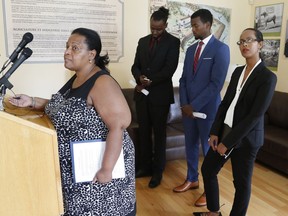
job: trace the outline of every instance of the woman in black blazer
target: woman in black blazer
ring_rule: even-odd
[[[269,106],[276,86],[277,78],[275,74],[266,68],[260,57],[260,51],[263,46],[263,36],[260,31],[252,28],[247,28],[242,33],[238,42],[239,48],[242,55],[246,61],[245,65],[235,69],[225,95],[218,109],[218,111],[211,129],[209,142],[210,148],[205,158],[201,169],[203,177],[207,203],[208,212],[201,215],[222,215],[219,211],[219,190],[217,176],[218,173],[229,158],[231,158],[233,177],[235,192],[233,204],[230,216],[242,216],[246,215],[251,193],[251,182],[253,171],[254,162],[259,148],[263,145],[264,135],[264,115]],[[196,216],[200,213],[194,213]]]

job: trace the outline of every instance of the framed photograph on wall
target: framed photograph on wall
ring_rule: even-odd
[[[279,55],[280,43],[280,39],[264,39],[263,47],[261,51],[261,55],[262,59],[265,63],[265,64],[270,70],[277,71],[278,65]]]
[[[221,41],[229,45],[231,10],[230,8],[209,6],[209,5],[196,4],[191,2],[175,0],[150,0],[150,7],[149,5],[150,16],[155,11],[161,6],[168,8],[170,15],[168,21],[168,25],[166,29],[169,33],[180,39],[181,43],[181,49],[179,62],[184,62],[185,54],[187,48],[197,41],[194,36],[191,30],[191,20],[190,16],[199,9],[203,8],[207,9],[212,13],[213,17],[213,24],[211,30],[214,36]]]
[[[285,57],[288,57],[288,21],[287,19],[286,26],[286,33],[285,42],[284,53]]]
[[[281,4],[275,4],[271,5],[261,6],[255,8],[255,20],[254,25],[256,29],[260,30],[263,34],[265,36],[280,36],[281,30],[282,21],[283,13],[283,3],[279,3]]]

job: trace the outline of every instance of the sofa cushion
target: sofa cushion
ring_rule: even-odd
[[[287,174],[288,174],[288,130],[288,93],[283,92],[275,91],[271,102],[268,109],[265,114],[264,119],[265,123],[264,128],[264,145],[260,149],[257,155],[257,160],[271,167]]]
[[[166,125],[182,133],[183,135],[184,133],[184,128],[182,120],[181,122],[173,123],[174,124],[170,123]]]
[[[177,123],[182,122],[182,115],[180,107],[179,92],[179,87],[174,87],[174,103],[170,105],[170,110],[168,115],[167,122],[168,124],[173,123]]]
[[[262,163],[275,170],[277,170],[284,174],[288,175],[288,166],[287,159],[279,158],[279,157],[272,154],[270,152],[264,151],[260,149],[257,155],[257,161]]]
[[[265,125],[264,145],[261,148],[261,150],[268,152],[278,157],[286,159],[288,158],[288,133],[286,129],[282,129],[276,126],[272,125]]]
[[[288,93],[275,91],[270,105],[267,111],[268,119],[266,117],[266,120],[268,120],[268,124],[270,124],[284,129],[288,129]]]
[[[179,87],[174,87],[174,103],[170,105],[170,108],[167,119],[167,123],[178,123],[182,122],[182,115],[180,107],[179,96]],[[131,111],[132,117],[132,122],[137,122],[136,107],[134,99],[133,100],[134,94],[134,89],[132,88],[123,88],[122,91],[127,101],[129,107]]]
[[[126,89],[122,89],[123,94],[127,102],[131,112],[132,118],[131,124],[137,122],[136,107],[135,103],[133,97],[134,99],[134,88],[124,88]]]
[[[182,115],[180,107],[179,96],[179,87],[174,87],[174,97],[175,103],[170,105],[170,109],[167,120],[167,126],[166,133],[167,131],[166,146],[166,156],[167,160],[182,159],[186,157],[185,150],[185,141],[182,122]],[[126,99],[132,115],[132,120],[130,125],[127,129],[128,132],[133,141],[135,148],[135,157],[136,171],[140,163],[139,159],[139,126],[137,122],[136,106],[134,99],[134,88],[123,88],[122,91]]]
[[[169,148],[173,148],[181,146],[185,146],[185,143],[184,136],[183,132],[176,129],[168,125],[167,124],[166,130],[167,136],[166,143],[166,147]]]

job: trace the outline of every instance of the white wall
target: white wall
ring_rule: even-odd
[[[122,87],[130,87],[128,80],[132,79],[131,70],[131,66],[133,62],[138,39],[150,33],[149,26],[149,17],[148,10],[149,0],[126,0],[124,4],[124,56],[119,63],[110,63],[109,68],[113,77],[119,82]],[[30,95],[49,98],[51,94],[56,92],[72,74],[63,67],[63,64],[27,64],[23,63],[9,79],[14,86],[12,90],[16,93],[26,93]],[[188,0],[189,3],[202,4],[231,8],[230,48],[231,52],[231,64],[243,64],[244,61],[236,44],[243,29],[253,26],[254,6],[259,2],[264,2],[264,0],[255,0],[254,5],[250,4],[251,0],[244,1],[234,0],[220,0],[216,1],[202,0]],[[5,56],[6,52],[5,47],[4,30],[3,27],[0,31],[0,65],[2,66],[7,57]],[[279,69],[283,71],[276,74],[288,78],[284,71],[284,68],[287,68],[287,57],[285,60],[283,56],[279,64],[286,64],[286,66],[279,66]],[[173,78],[174,85],[178,85],[178,81],[181,74],[181,65],[175,74]],[[284,79],[278,82],[277,88],[284,90],[288,92],[288,87],[284,87]],[[1,27],[3,24],[2,3],[0,7],[1,14],[0,19]],[[265,5],[268,2],[273,2],[276,0],[265,0]],[[284,37],[284,30],[281,38]],[[283,53],[283,46],[280,52]],[[287,15],[285,15],[285,20],[287,20]],[[284,11],[287,10],[286,4]],[[9,91],[7,94],[11,94]]]

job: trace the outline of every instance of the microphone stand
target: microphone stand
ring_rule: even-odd
[[[0,91],[0,111],[4,111],[4,99],[6,92],[6,90],[7,88],[12,89],[13,87],[13,86],[8,80],[5,76],[4,76],[0,78],[0,88],[1,86]]]
[[[11,62],[11,60],[10,62],[8,58],[3,65],[1,70],[0,73],[2,73]]]
[[[0,111],[3,111],[4,109],[3,100],[4,102],[4,97],[6,93],[6,89],[8,88],[12,90],[13,86],[9,81],[8,79],[15,70],[28,58],[32,55],[32,50],[29,48],[24,48],[19,58],[17,58],[11,67],[0,79]],[[9,60],[8,63],[5,63],[0,72],[2,73],[3,72],[3,68],[5,68],[10,64]]]
[[[4,97],[6,92],[6,88],[3,86],[1,88],[0,103],[0,111],[4,111]]]
[[[4,83],[0,83],[0,88],[1,86],[0,91],[0,111],[4,111],[4,97],[6,93],[6,85],[5,87]],[[7,66],[6,63],[7,65],[8,60],[7,60],[2,67],[2,68],[0,72],[1,73],[4,71]],[[2,79],[4,76],[0,79],[2,80]]]
[[[7,85],[8,83],[8,86],[13,86],[10,89],[14,86],[8,81],[8,80],[5,76],[4,78],[5,73],[2,78],[1,76],[0,83],[0,111],[4,111],[4,98],[6,93]],[[10,62],[8,58],[3,65],[1,70],[0,73],[1,74],[11,62],[11,60]]]

